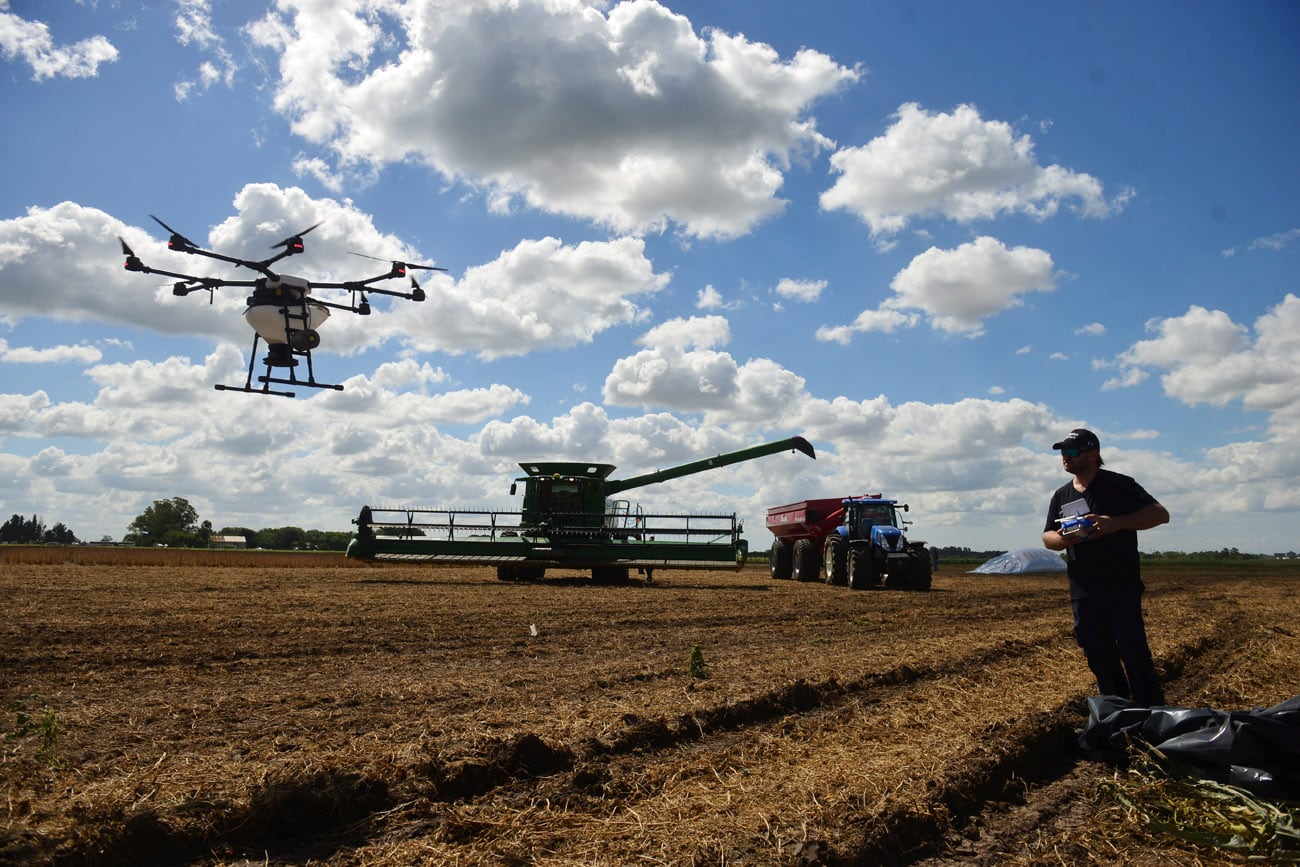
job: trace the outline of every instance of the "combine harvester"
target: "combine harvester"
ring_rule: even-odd
[[[518,482],[525,484],[521,511],[362,507],[346,556],[365,560],[418,561],[475,566],[495,565],[500,581],[540,581],[548,568],[591,570],[595,582],[625,583],[634,567],[651,582],[654,569],[741,569],[749,552],[735,513],[707,515],[648,514],[624,499],[610,499],[625,491],[784,451],[799,451],[815,460],[815,450],[805,438],[797,436],[622,480],[608,479],[615,465],[583,462],[528,462],[519,464],[526,474],[510,486],[515,496]]]

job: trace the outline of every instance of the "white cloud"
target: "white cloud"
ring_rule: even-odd
[[[1098,322],[1093,322],[1075,329],[1074,334],[1081,336],[1103,336],[1106,332],[1106,327],[1102,324]]]
[[[1219,408],[1239,399],[1245,409],[1269,413],[1274,431],[1293,436],[1300,435],[1300,336],[1300,297],[1288,293],[1282,301],[1255,321],[1253,330],[1232,321],[1225,312],[1192,305],[1182,316],[1148,321],[1147,330],[1157,336],[1134,344],[1113,360],[1127,378],[1144,376],[1151,368],[1164,369],[1160,382],[1167,395],[1193,407],[1203,402]],[[1130,384],[1128,378],[1119,384]]]
[[[347,354],[397,338],[420,352],[476,353],[488,359],[586,343],[608,328],[640,322],[649,314],[637,301],[661,290],[671,278],[655,272],[640,239],[626,238],[569,245],[549,238],[522,241],[490,263],[468,267],[460,281],[443,272],[418,272],[429,299],[421,304],[372,296],[373,314],[364,318],[336,311],[321,330],[321,352]],[[242,316],[247,290],[238,286],[217,290],[210,306],[205,292],[185,299],[172,296],[172,279],[125,271],[117,237],[121,235],[147,266],[202,276],[248,279],[250,275],[223,263],[168,251],[154,231],[132,227],[99,210],[65,202],[51,208],[30,208],[24,217],[0,221],[0,304],[8,315],[120,322],[165,333],[191,333],[244,344],[252,339]],[[282,270],[320,281],[362,279],[387,268],[347,254],[354,249],[377,257],[432,264],[429,258],[375,228],[372,218],[346,201],[312,198],[300,189],[250,183],[234,197],[235,214],[211,229],[206,242],[196,231],[164,216],[168,223],[198,244],[234,257],[264,258],[274,243],[317,223],[322,224],[305,238],[306,250]],[[348,302],[347,292],[326,289],[316,293],[330,301]],[[61,280],[49,280],[49,262],[61,262]],[[395,281],[388,286],[403,292],[408,287]]]
[[[914,325],[920,319],[917,314],[904,311],[920,311],[926,315],[932,327],[949,334],[976,338],[984,333],[983,319],[1022,304],[1022,296],[1030,292],[1055,290],[1051,256],[1044,251],[1026,247],[1008,248],[995,238],[985,236],[951,250],[931,248],[915,257],[891,282],[894,295],[882,302],[878,309],[862,311],[851,325],[819,328],[817,339],[848,344],[854,334],[870,331],[889,331]]]
[[[899,106],[893,126],[864,146],[841,149],[831,156],[831,166],[840,177],[821,197],[821,206],[826,210],[847,209],[866,222],[878,243],[886,245],[915,218],[938,216],[964,223],[1010,213],[1023,213],[1040,220],[1054,215],[1064,203],[1083,216],[1103,218],[1123,206],[1132,192],[1126,190],[1110,202],[1105,199],[1100,180],[1054,165],[1044,167],[1035,162],[1033,141],[1028,135],[1016,136],[1009,123],[984,120],[973,105],[959,105],[951,114],[929,112],[912,102]]]
[[[782,297],[805,302],[813,302],[819,299],[822,292],[829,283],[825,280],[798,280],[790,278],[782,278],[774,288],[774,292]]]
[[[714,30],[698,36],[687,19],[650,0],[602,6],[576,2],[499,2],[396,6],[363,0],[330,4],[285,2],[246,29],[255,43],[280,57],[274,104],[291,120],[295,133],[332,151],[341,165],[420,160],[447,178],[480,187],[497,210],[509,210],[517,199],[537,209],[593,220],[623,233],[654,231],[672,224],[689,236],[738,237],[785,205],[777,196],[789,160],[831,146],[806,113],[812,102],[857,79],[859,74],[808,48],[783,61],[769,46]]]
[[[1280,251],[1296,241],[1300,241],[1300,228],[1295,228],[1284,232],[1258,238],[1246,246],[1247,251],[1265,250]],[[1222,255],[1229,257],[1236,255],[1240,248],[1234,247],[1223,251]]]
[[[69,45],[56,44],[48,26],[45,22],[28,20],[8,11],[8,0],[0,3],[0,55],[7,60],[18,60],[27,64],[33,71],[33,80],[39,81],[55,77],[78,78],[96,77],[100,64],[117,61],[118,51],[105,36],[96,35]]]
[[[597,334],[614,327],[643,321],[649,313],[638,304],[638,299],[658,292],[668,283],[669,275],[655,273],[640,239],[627,237],[604,242],[584,242],[571,247],[554,238],[522,241],[490,263],[467,268],[461,281],[447,280],[428,292],[428,301],[403,312],[402,337],[409,347],[424,352],[474,353],[485,359],[522,355],[548,348],[570,347],[591,342]]]
[[[183,46],[192,46],[212,57],[199,63],[196,79],[180,79],[172,88],[178,101],[188,100],[197,86],[204,90],[219,82],[230,88],[239,67],[212,23],[211,0],[176,0],[177,9],[173,22],[177,42]]]
[[[71,346],[56,346],[43,348],[25,347],[11,347],[6,340],[0,339],[0,362],[27,364],[38,364],[72,362],[82,364],[93,364],[101,360],[103,352],[92,346],[83,345]]]

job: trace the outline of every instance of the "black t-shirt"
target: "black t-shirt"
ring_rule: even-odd
[[[1082,599],[1094,593],[1120,589],[1143,589],[1136,530],[1122,530],[1073,545],[1065,550],[1071,599]],[[1131,477],[1101,468],[1084,493],[1075,490],[1073,480],[1055,491],[1049,505],[1044,531],[1060,528],[1057,519],[1090,513],[1117,517],[1129,514],[1157,501]]]

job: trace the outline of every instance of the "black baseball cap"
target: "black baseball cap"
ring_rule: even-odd
[[[1078,448],[1084,450],[1096,450],[1100,448],[1100,444],[1096,435],[1088,429],[1073,429],[1063,440],[1054,444],[1052,448],[1057,450],[1065,448]]]

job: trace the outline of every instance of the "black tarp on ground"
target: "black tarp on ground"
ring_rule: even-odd
[[[1122,755],[1130,738],[1141,739],[1170,758],[1201,769],[1211,777],[1267,797],[1300,800],[1300,696],[1271,707],[1245,711],[1221,711],[1208,708],[1140,707],[1114,696],[1095,696],[1088,698],[1089,720],[1078,739],[1081,749]]]

